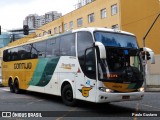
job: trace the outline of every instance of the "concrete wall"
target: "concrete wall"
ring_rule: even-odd
[[[148,70],[147,68],[146,80],[147,90],[155,90],[153,91],[158,90],[160,90],[160,55],[155,55],[156,60],[156,64],[152,65],[154,64],[151,64],[148,62],[147,66]]]

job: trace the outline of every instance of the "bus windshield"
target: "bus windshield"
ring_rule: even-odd
[[[98,63],[99,73],[99,79],[105,81],[114,81],[114,80],[121,83],[122,82],[130,83],[139,80],[143,81],[143,71],[139,54],[140,54],[138,47],[138,45],[135,37],[130,35],[121,34],[105,32],[99,32],[99,31],[94,33],[95,39],[97,41],[101,42],[105,46],[106,52],[106,56],[107,56],[106,60],[102,59],[100,59]]]
[[[126,35],[122,34],[113,33],[105,32],[95,32],[95,37],[97,42],[98,41],[102,43],[106,46],[122,47],[129,48],[134,48],[138,49],[138,47],[135,36]]]

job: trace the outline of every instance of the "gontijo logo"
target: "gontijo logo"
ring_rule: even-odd
[[[14,65],[14,69],[31,69],[32,67],[32,63],[30,62],[26,63],[15,63]]]
[[[61,68],[65,69],[69,69],[70,71],[74,66],[75,68],[75,64],[68,64],[62,63]]]

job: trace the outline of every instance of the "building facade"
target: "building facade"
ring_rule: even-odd
[[[130,32],[135,34],[137,37],[140,47],[143,47],[143,43],[142,40],[144,36],[157,16],[160,12],[160,1],[158,0],[94,0],[83,6],[69,13],[54,21],[48,23],[40,28],[46,31],[50,31],[51,34],[55,34],[64,32],[73,29],[77,29],[83,27],[104,27],[109,28],[118,29]],[[152,86],[152,85],[156,86],[160,88],[160,46],[159,42],[160,38],[159,31],[160,22],[160,18],[159,18],[150,32],[146,38],[146,46],[150,48],[155,52],[156,56],[156,64],[152,65],[148,63],[147,80],[148,86]],[[37,36],[41,36],[44,35],[43,31],[36,31]]]

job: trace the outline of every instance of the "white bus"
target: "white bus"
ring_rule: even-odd
[[[4,86],[9,86],[11,92],[19,93],[21,90],[25,90],[38,92],[61,96],[64,103],[71,106],[75,104],[77,99],[87,101],[98,103],[112,102],[123,101],[141,100],[144,96],[143,85],[144,79],[142,63],[142,58],[141,51],[138,46],[136,38],[133,34],[127,32],[119,31],[115,31],[111,29],[103,28],[80,28],[82,29],[75,30],[59,35],[33,39],[27,42],[22,44],[18,44],[9,48],[5,49],[3,54],[2,71],[2,80]]]

